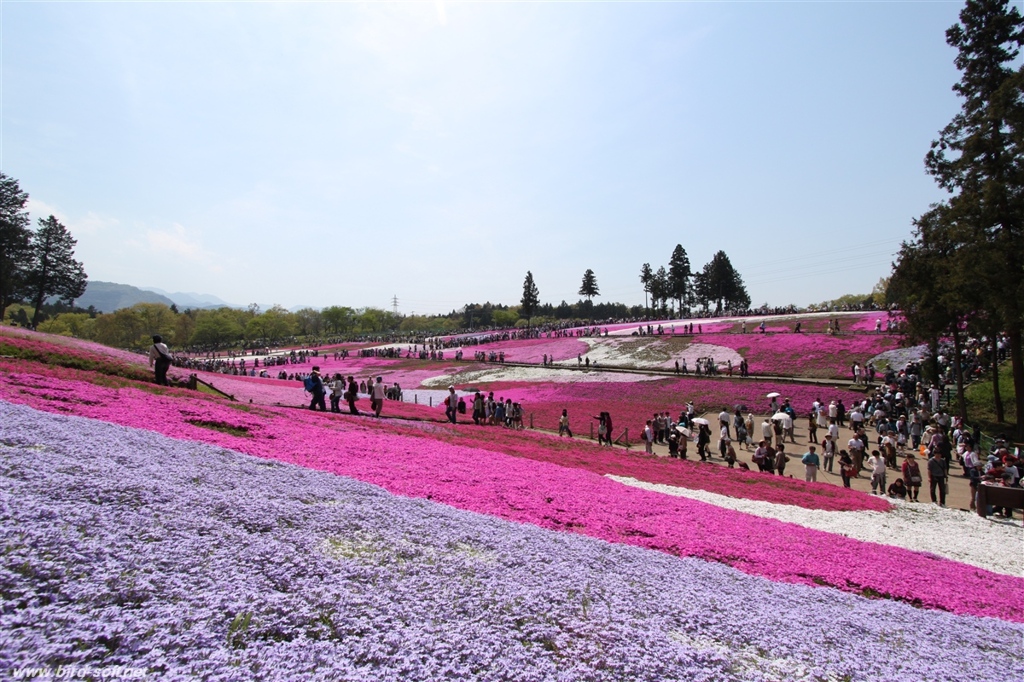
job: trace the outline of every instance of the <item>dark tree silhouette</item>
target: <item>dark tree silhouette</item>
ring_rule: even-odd
[[[587,298],[588,302],[595,296],[599,296],[600,294],[595,274],[594,274],[593,270],[588,268],[584,273],[581,286],[578,294]]]
[[[539,291],[534,281],[532,272],[528,271],[523,284],[523,292],[521,302],[520,314],[527,319],[529,329],[531,318],[536,311],[539,305]]]
[[[0,321],[7,306],[19,299],[23,280],[24,268],[28,255],[28,250],[31,234],[29,227],[30,219],[25,207],[29,197],[19,186],[18,181],[0,172]]]
[[[74,260],[74,248],[77,242],[59,221],[52,215],[39,221],[39,227],[30,240],[29,253],[30,259],[25,270],[25,290],[35,308],[31,324],[34,329],[41,320],[41,308],[48,297],[56,296],[69,304],[85,293],[87,277],[81,262]]]

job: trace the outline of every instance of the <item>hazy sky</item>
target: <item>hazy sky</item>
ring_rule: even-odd
[[[212,294],[234,302],[390,307],[395,295],[402,313],[446,312],[467,302],[518,303],[526,270],[532,270],[543,302],[575,301],[585,268],[595,270],[603,300],[642,304],[641,264],[665,265],[676,243],[684,245],[696,271],[722,248],[744,278],[754,304],[806,304],[869,289],[889,271],[893,253],[911,231],[911,220],[944,196],[922,167],[929,144],[960,107],[951,87],[959,76],[943,32],[956,21],[962,2],[452,3],[23,3],[2,2],[2,168],[30,194],[33,219],[54,213],[72,230],[90,279]]]

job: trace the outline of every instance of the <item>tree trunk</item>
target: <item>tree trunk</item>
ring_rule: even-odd
[[[939,376],[937,355],[938,357],[938,338],[932,338],[929,342],[929,357],[923,368],[925,374],[925,378],[933,383],[937,383]]]
[[[953,361],[957,395],[957,408],[960,419],[965,421],[966,417],[966,409],[964,395],[964,385],[962,368],[961,347],[959,324],[959,319],[954,321],[952,331],[954,346],[954,356]]]
[[[997,334],[991,334],[992,381],[994,400],[994,405],[996,416],[996,422],[1001,424],[1005,422],[1004,407],[1000,392],[999,375],[999,367],[997,341]]]
[[[1008,331],[1008,336],[1010,345],[1011,363],[1014,385],[1016,430],[1014,439],[1018,442],[1024,442],[1024,356],[1022,356],[1022,337],[1020,327],[1016,326]]]

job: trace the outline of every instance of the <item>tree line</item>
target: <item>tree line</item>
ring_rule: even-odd
[[[947,43],[958,51],[954,62],[962,77],[952,88],[962,100],[962,108],[940,133],[925,157],[926,170],[950,196],[915,219],[913,236],[901,246],[887,291],[888,300],[903,310],[910,335],[931,345],[935,357],[940,339],[953,339],[958,409],[962,417],[965,413],[961,351],[967,334],[989,339],[993,363],[996,367],[996,337],[999,332],[1007,333],[1016,407],[1016,439],[1024,442],[1024,357],[1022,353],[1022,324],[1024,320],[1024,66],[1013,67],[1024,41],[1024,18],[1007,0],[967,0],[959,22],[946,31]],[[993,372],[996,421],[1005,422],[997,371]]]

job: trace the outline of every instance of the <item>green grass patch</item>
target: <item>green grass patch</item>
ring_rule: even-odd
[[[1000,423],[996,421],[994,392],[992,380],[976,382],[965,389],[965,396],[967,411],[968,423],[980,425],[983,431],[990,435],[1000,432],[1012,433],[1016,427],[1015,415],[1016,407],[1016,402],[1014,398],[1014,387],[1010,363],[1006,362],[1000,367],[999,374],[1000,394],[1002,398],[1004,409],[1004,416],[1008,421]]]
[[[195,419],[189,419],[187,423],[203,428],[219,431],[233,436],[251,438],[252,434],[249,432],[249,428],[245,426],[238,426],[219,421],[215,421]]]

